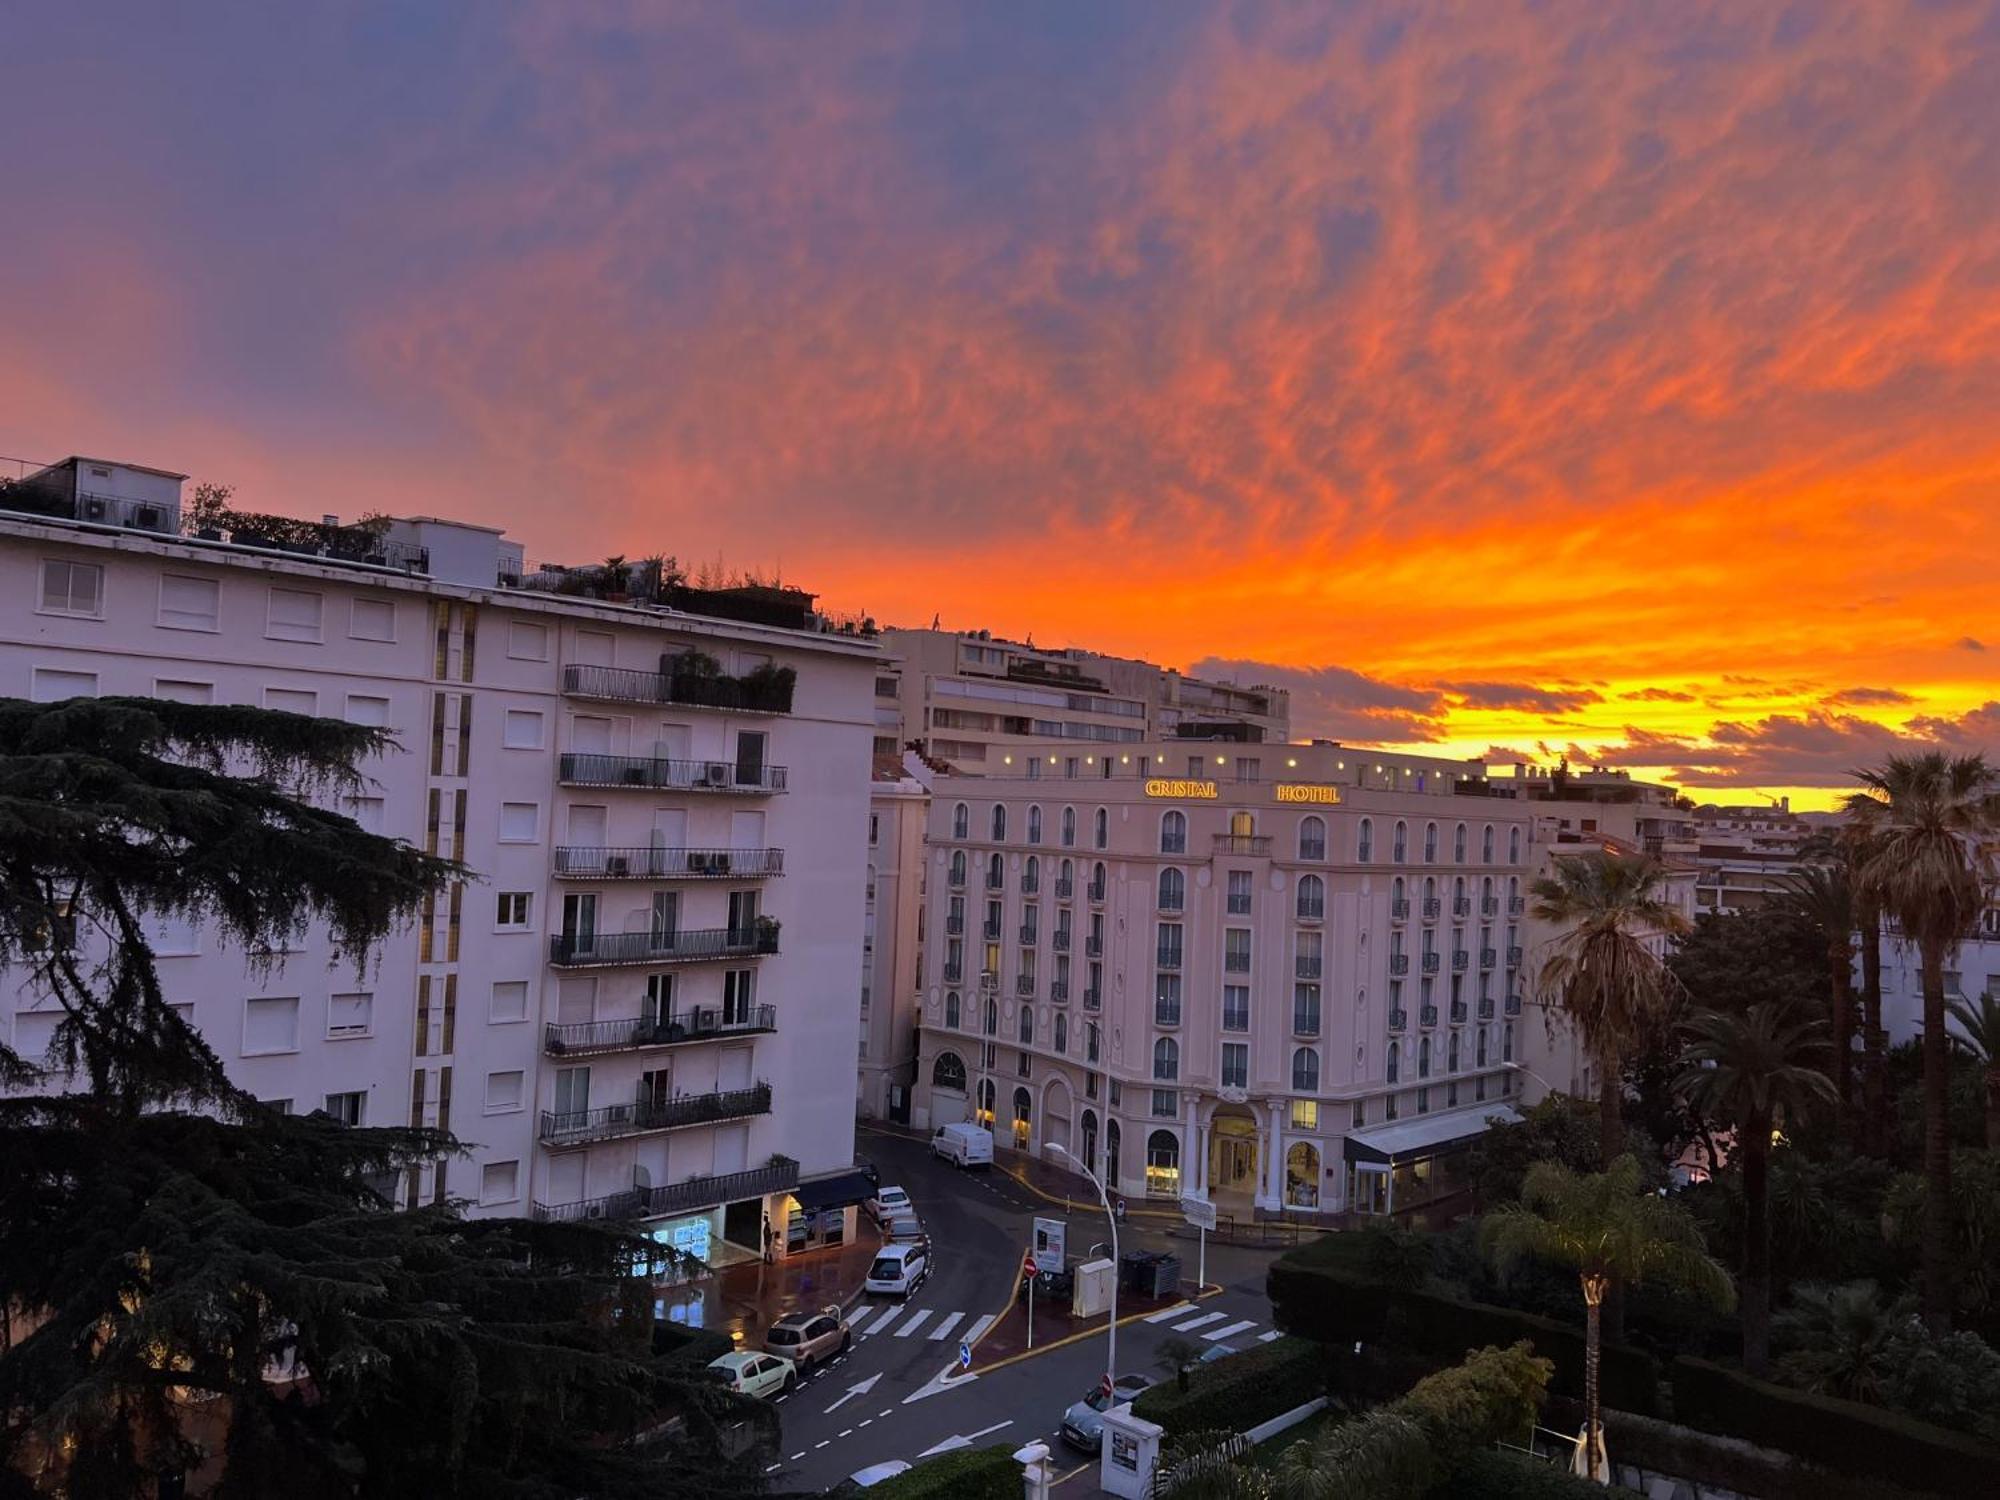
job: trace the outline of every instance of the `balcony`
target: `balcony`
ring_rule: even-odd
[[[1019,941],[1022,945],[1031,947],[1036,945],[1038,941],[1038,928],[1032,924],[1022,924],[1019,929]]]
[[[1085,957],[1095,959],[1102,957],[1103,946],[1101,937],[1094,935],[1086,937],[1084,947]]]
[[[1217,854],[1255,856],[1268,856],[1271,848],[1271,837],[1260,835],[1216,834],[1213,838],[1213,852]]]
[[[1451,966],[1454,973],[1464,973],[1470,966],[1470,954],[1468,950],[1458,949],[1451,953]]]
[[[558,879],[663,881],[725,878],[739,880],[771,878],[784,874],[782,848],[698,849],[639,846],[630,847],[558,846],[554,852],[554,873]]]
[[[1491,1020],[1495,1013],[1495,1004],[1493,999],[1489,996],[1481,998],[1478,1002],[1478,1015],[1481,1020]]]
[[[1030,896],[1038,894],[1040,886],[1039,876],[1031,873],[1024,873],[1021,885],[1021,891],[1024,896]]]
[[[1305,901],[1298,903],[1296,910],[1296,919],[1302,923],[1318,923],[1324,920],[1325,907],[1323,899],[1318,901]]]
[[[945,924],[947,935],[962,936],[964,931],[965,919],[962,913],[948,914]]]
[[[1480,906],[1482,915],[1490,918],[1498,915],[1499,902],[1498,897],[1486,896],[1481,898]]]
[[[1400,1032],[1405,1030],[1407,1026],[1407,1011],[1400,1009],[1391,1009],[1388,1014],[1388,1026],[1391,1031]]]
[[[572,1145],[738,1119],[771,1112],[771,1088],[761,1082],[749,1088],[636,1102],[580,1111],[541,1111],[538,1138],[547,1145]]]
[[[1435,921],[1441,913],[1441,901],[1437,898],[1429,898],[1422,901],[1422,916],[1425,921]]]
[[[770,955],[778,952],[779,925],[771,919],[761,919],[755,928],[682,929],[668,932],[561,934],[551,939],[550,965],[562,968],[585,968],[677,962],[695,962]]]
[[[1295,960],[1295,978],[1303,980],[1316,980],[1321,977],[1322,967],[1322,958],[1317,955],[1296,955]]]
[[[1498,955],[1496,949],[1491,947],[1483,947],[1479,950],[1480,960],[1480,966],[1482,970],[1490,970],[1496,966]]]
[[[1082,1003],[1085,1010],[1096,1011],[1101,1008],[1101,991],[1094,987],[1086,987],[1082,993]]]
[[[1311,1013],[1302,1013],[1295,1011],[1292,1023],[1292,1034],[1297,1037],[1308,1038],[1319,1037],[1321,1029],[1321,1020],[1319,1014],[1315,1011]]]
[[[1050,998],[1053,1003],[1062,1004],[1067,1003],[1069,988],[1068,984],[1058,980],[1050,985]]]
[[[1438,1008],[1434,1005],[1420,1006],[1419,1024],[1425,1028],[1436,1027],[1438,1020]]]
[[[1105,883],[1093,880],[1086,886],[1086,896],[1088,901],[1093,904],[1101,904],[1106,900],[1107,887]]]
[[[1054,883],[1054,893],[1057,899],[1063,901],[1072,900],[1074,888],[1074,880],[1069,878],[1058,878]]]
[[[1182,950],[1178,948],[1156,948],[1156,967],[1165,970],[1178,971],[1182,965]]]
[[[964,890],[967,883],[965,870],[954,867],[948,873],[948,884],[951,889],[958,890]]]
[[[1426,974],[1435,974],[1439,972],[1441,963],[1440,956],[1436,951],[1422,953],[1422,972]]]
[[[962,966],[946,962],[942,972],[943,982],[949,985],[957,985],[963,983],[963,971]]]
[[[1060,952],[1069,952],[1071,948],[1071,932],[1067,929],[1059,928],[1054,932],[1052,940],[1055,951]]]
[[[718,710],[776,715],[792,712],[793,675],[790,669],[762,669],[740,678],[723,675],[706,676],[576,664],[564,667],[563,692],[570,697],[594,701],[684,706]]]
[[[576,1023],[547,1023],[544,1028],[544,1052],[551,1056],[572,1057],[667,1046],[731,1036],[775,1032],[776,1012],[774,1005],[753,1006],[739,1016],[729,1018],[721,1007],[697,1007],[657,1019],[634,1018]]]
[[[1231,952],[1224,955],[1224,972],[1232,974],[1249,974],[1251,966],[1250,954],[1246,952]]]
[[[1410,902],[1406,899],[1399,898],[1391,901],[1391,916],[1393,921],[1400,922],[1406,921],[1410,912]]]
[[[1522,998],[1517,994],[1511,994],[1506,997],[1504,1009],[1507,1016],[1518,1016],[1522,1009]]]
[[[1455,917],[1463,918],[1469,916],[1471,912],[1471,898],[1464,896],[1453,897],[1453,913]]]
[[[570,787],[623,787],[644,791],[663,790],[760,796],[786,792],[789,774],[783,766],[715,760],[691,760],[576,752],[559,756],[559,782]]]
[[[1450,1007],[1451,1020],[1454,1025],[1463,1024],[1468,1020],[1468,1007],[1464,1001],[1453,1001]]]
[[[985,879],[985,889],[990,892],[1000,892],[1004,890],[1004,871],[988,868]]]
[[[1508,898],[1507,909],[1510,915],[1521,915],[1525,908],[1525,898],[1517,895]]]
[[[982,923],[982,941],[990,943],[996,943],[1001,939],[1002,923],[997,919],[989,919]]]
[[[1016,991],[1019,996],[1031,998],[1034,994],[1036,986],[1034,976],[1026,974],[1017,975]]]
[[[1390,955],[1389,962],[1389,973],[1394,976],[1403,976],[1409,973],[1409,955],[1399,953]]]
[[[1518,968],[1523,960],[1523,949],[1519,946],[1509,946],[1506,951],[1506,963],[1509,968]]]
[[[728,1174],[692,1178],[687,1181],[558,1205],[532,1204],[533,1217],[544,1222],[572,1222],[597,1219],[632,1220],[694,1213],[729,1203],[795,1189],[799,1180],[799,1162],[776,1154],[766,1166]]]

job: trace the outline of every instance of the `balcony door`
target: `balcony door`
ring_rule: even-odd
[[[761,731],[741,731],[736,736],[735,779],[738,785],[754,786],[762,783],[766,758],[767,734]]]
[[[729,893],[728,924],[731,933],[748,936],[754,932],[758,915],[758,893],[754,890],[740,890]]]
[[[723,1024],[727,1026],[749,1024],[754,1012],[755,982],[756,973],[754,969],[726,970],[724,977]]]
[[[638,1083],[635,1103],[639,1112],[642,1116],[662,1110],[673,1097],[669,1064],[641,1073]]]
[[[597,897],[595,893],[572,893],[564,896],[562,936],[569,951],[574,954],[587,954],[593,950],[596,931]]]
[[[590,1106],[589,1101],[590,1070],[587,1066],[556,1069],[554,1111],[557,1117],[557,1127],[559,1131],[583,1129]]]
[[[661,890],[653,892],[650,929],[652,944],[656,950],[667,951],[675,947],[678,930],[678,913],[679,893],[672,891]]]
[[[663,973],[649,975],[641,1005],[641,1028],[648,1033],[657,1033],[673,1013],[673,993],[674,975]]]

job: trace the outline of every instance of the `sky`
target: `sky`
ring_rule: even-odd
[[[837,608],[1117,652],[1292,690],[1294,732],[1450,754],[1615,765],[1676,780],[1700,800],[1829,802],[1857,767],[1918,739],[2000,749],[2000,2],[1129,4],[259,4],[34,6],[10,14],[0,333],[0,455],[42,461],[81,451],[235,484],[239,505],[297,514],[434,513],[506,525],[539,561],[650,555],[779,571]]]

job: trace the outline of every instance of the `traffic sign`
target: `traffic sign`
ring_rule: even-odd
[[[1110,1373],[1106,1372],[1101,1378],[1099,1384],[1099,1390],[1103,1397],[1109,1399],[1114,1393],[1113,1381]]]
[[[1213,1201],[1183,1196],[1179,1201],[1179,1206],[1189,1226],[1212,1232],[1217,1228],[1217,1208]]]
[[[1022,1279],[1030,1279],[1036,1275],[1038,1269],[1034,1251],[1030,1248],[1024,1255],[1021,1270]]]
[[[1036,1270],[1052,1273],[1063,1272],[1066,1262],[1066,1222],[1062,1220],[1036,1217],[1033,1222],[1034,1238],[1032,1256]]]
[[[969,1368],[971,1361],[971,1348],[968,1342],[960,1341],[958,1348],[958,1359],[961,1369]]]

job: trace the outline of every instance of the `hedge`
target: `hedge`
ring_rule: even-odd
[[[1146,1389],[1133,1401],[1133,1414],[1159,1425],[1168,1436],[1199,1430],[1243,1431],[1325,1394],[1327,1366],[1325,1351],[1305,1340],[1286,1338],[1268,1343],[1190,1371],[1189,1390],[1181,1391],[1176,1380],[1168,1379]]]
[[[1458,1363],[1470,1350],[1489,1345],[1505,1347],[1525,1338],[1557,1367],[1551,1389],[1566,1394],[1582,1393],[1585,1339],[1583,1329],[1533,1314],[1426,1291],[1395,1288],[1367,1274],[1358,1248],[1334,1247],[1329,1242],[1358,1236],[1329,1236],[1318,1245],[1279,1258],[1268,1274],[1267,1287],[1276,1323],[1288,1333],[1331,1346],[1386,1343],[1406,1345],[1440,1364]],[[1601,1394],[1604,1405],[1648,1415],[1659,1413],[1661,1372],[1657,1361],[1642,1351],[1608,1343],[1601,1347]]]
[[[1989,1493],[2000,1470],[2000,1449],[1976,1439],[1879,1408],[1772,1384],[1703,1360],[1685,1357],[1675,1361],[1672,1372],[1676,1422],[1726,1433],[1844,1475],[1865,1476],[1954,1495]]]
[[[984,1500],[1019,1500],[1023,1489],[1022,1467],[1013,1457],[1014,1449],[1006,1444],[982,1448],[957,1450],[916,1464],[912,1469],[872,1487],[871,1500]]]
[[[732,1351],[735,1346],[730,1334],[719,1330],[689,1327],[676,1323],[656,1322],[653,1327],[652,1345],[654,1354],[677,1363],[704,1366],[714,1359]]]
[[[1511,1451],[1476,1449],[1461,1455],[1426,1493],[1426,1500],[1604,1500],[1605,1495],[1617,1492],[1574,1475],[1565,1466]]]

